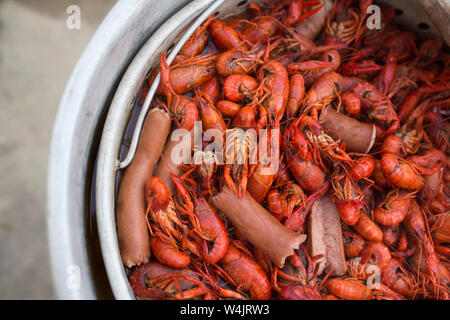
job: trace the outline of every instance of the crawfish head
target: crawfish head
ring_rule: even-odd
[[[310,150],[310,146],[308,142],[300,129],[293,122],[287,129],[284,134],[283,141],[284,146],[286,151],[292,150],[293,153],[297,153],[301,159],[305,161],[309,161],[312,157]]]
[[[337,170],[332,176],[332,182],[334,202],[343,221],[348,225],[355,225],[358,221],[360,217],[360,210],[364,207],[364,203],[362,200],[364,196],[357,183],[354,182],[347,173],[339,173]]]
[[[133,270],[129,277],[130,284],[135,294],[141,298],[164,299],[168,299],[172,298],[179,299],[191,299],[197,296],[203,295],[207,293],[207,290],[205,286],[199,279],[196,273],[188,269],[177,269],[166,266],[157,262],[148,262],[137,267]]]
[[[227,163],[225,166],[224,177],[228,186],[234,193],[238,193],[240,197],[244,196],[246,190],[248,177],[248,172],[249,158],[253,164],[256,154],[254,151],[256,150],[256,137],[249,131],[244,131],[238,128],[235,128],[227,131],[226,155]],[[236,188],[235,183],[237,183],[239,188],[239,192]]]
[[[345,10],[335,16],[337,17],[333,20],[329,19],[333,16],[330,15],[325,26],[326,35],[337,39],[342,43],[348,43],[355,39],[360,19],[359,15],[352,9],[348,9],[350,10]]]
[[[402,140],[404,143],[406,147],[406,151],[410,154],[415,154],[419,150],[421,141],[422,141],[423,135],[423,128],[422,126],[418,126],[415,128],[408,128],[404,125],[401,129],[397,134]]]
[[[207,181],[209,181],[211,178],[216,169],[216,164],[217,159],[215,154],[213,151],[207,150],[209,151],[198,151],[194,153],[193,158],[193,163],[196,164],[200,163],[198,171],[200,173],[201,177]]]
[[[162,211],[166,209],[169,203],[170,195],[169,191],[164,183],[161,179],[156,177],[151,177],[147,184],[145,192],[146,196],[146,200],[150,207],[153,212]]]
[[[358,84],[354,87],[353,92],[357,94],[360,98],[364,110],[366,111],[369,118],[388,128],[384,134],[384,136],[389,135],[397,129],[399,125],[399,120],[392,104],[388,97],[384,96],[373,84],[364,81]]]

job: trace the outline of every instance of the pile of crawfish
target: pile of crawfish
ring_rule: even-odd
[[[261,174],[265,163],[250,164],[248,151],[238,154],[245,159],[242,164],[215,164],[213,154],[204,151],[202,164],[181,165],[170,171],[170,184],[157,175],[145,177],[145,190],[140,191],[145,200],[145,232],[150,240],[144,249],[150,251],[141,257],[123,262],[129,268],[129,282],[136,296],[145,299],[450,299],[450,173],[448,112],[450,91],[449,55],[442,40],[432,35],[420,36],[394,23],[395,9],[382,7],[381,29],[369,29],[367,9],[373,1],[325,0],[282,0],[249,5],[246,12],[221,20],[211,16],[187,41],[170,66],[162,53],[159,68],[151,75],[141,93],[144,99],[157,73],[161,72],[161,81],[152,105],[168,112],[174,127],[192,130],[196,121],[202,121],[203,130],[216,129],[225,134],[237,129],[280,129],[280,167],[274,175]],[[308,220],[315,201],[325,195],[332,198],[339,216],[347,272],[337,275],[332,268],[319,273],[319,256],[312,256],[309,241],[301,244],[282,266],[273,262],[262,248],[252,244],[210,199],[227,187],[241,199],[246,194],[254,199],[284,227],[308,237]],[[326,108],[336,111],[339,121],[351,134],[344,139],[321,119]],[[353,139],[361,139],[360,129],[354,122],[374,129],[374,139],[365,143],[366,151],[350,147]],[[258,150],[249,138],[243,142],[246,150]],[[134,236],[139,232],[130,226],[127,230]],[[121,251],[132,250],[121,244]],[[223,151],[239,153],[236,149]]]

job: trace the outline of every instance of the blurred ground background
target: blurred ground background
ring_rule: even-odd
[[[49,268],[46,229],[46,183],[47,157],[53,124],[61,95],[73,68],[87,43],[107,13],[114,4],[116,0],[0,0],[0,253],[0,299],[55,299]],[[66,8],[73,3],[81,7],[81,30],[68,30],[66,26],[67,13]]]

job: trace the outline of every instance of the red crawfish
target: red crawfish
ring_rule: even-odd
[[[330,293],[342,299],[347,300],[368,300],[372,299],[373,295],[372,294],[372,290],[365,286],[361,281],[353,279],[346,279],[332,278],[334,279],[329,279],[326,283],[327,288]]]
[[[209,55],[198,56],[170,65],[170,72],[167,77],[167,79],[162,80],[162,86],[157,89],[157,94],[167,94],[167,83],[170,83],[171,90],[176,94],[185,94],[200,86],[212,78],[215,72],[215,62],[218,56],[209,54]],[[165,59],[165,55],[163,54],[163,63],[165,68],[168,68]],[[166,86],[163,86],[165,82]]]
[[[267,202],[268,208],[272,215],[274,215],[277,219],[281,221],[290,216],[293,212],[295,208],[302,204],[306,201],[306,196],[304,192],[300,186],[292,182],[287,183],[287,184],[276,189],[272,189],[269,193],[267,198]]]
[[[439,93],[446,93],[450,88],[450,81],[439,81],[431,84],[425,84],[416,89],[410,93],[400,106],[399,108],[398,115],[400,121],[405,120],[407,116],[411,113],[422,100],[431,96],[431,95],[435,95]]]
[[[417,155],[409,156],[406,160],[410,162],[422,175],[427,176],[433,175],[437,172],[442,168],[446,168],[450,162],[445,154],[441,151],[437,149],[433,148],[428,150],[422,155]]]
[[[215,107],[211,100],[209,96],[201,91],[198,91],[194,100],[200,111],[200,114],[202,121],[205,130],[212,129],[216,129],[223,133],[225,133],[227,126],[220,113]]]
[[[387,226],[393,226],[397,225],[403,221],[408,213],[410,200],[408,195],[401,193],[398,189],[394,189],[389,192],[386,196],[385,200],[375,209],[374,216],[375,220],[382,225]]]
[[[289,119],[294,118],[297,114],[302,100],[305,94],[305,85],[303,76],[299,73],[295,73],[290,77],[289,88],[289,96],[286,108],[286,118]]]
[[[210,16],[202,25],[202,26],[197,29],[183,46],[181,49],[179,54],[187,58],[191,58],[196,56],[200,54],[206,46],[209,36],[207,29],[210,24],[213,20],[214,16]]]
[[[389,287],[389,288],[405,297],[409,298],[413,298],[416,290],[417,282],[414,278],[409,272],[402,264],[398,259],[392,258],[390,262],[386,267],[381,270],[381,279],[382,283]]]
[[[434,217],[433,221],[434,221],[432,229],[432,236],[436,251],[446,257],[450,257],[450,250],[449,246],[450,240],[450,213],[448,212]]]
[[[204,94],[209,96],[211,101],[215,106],[221,98],[222,97],[222,93],[221,93],[219,81],[217,76],[213,76],[213,77],[202,85],[200,86],[199,91],[203,92]]]
[[[261,300],[269,299],[271,295],[271,286],[269,281],[263,270],[246,249],[236,241],[231,242],[227,251],[223,259],[219,263],[226,272],[234,281],[241,290],[249,292],[252,299]]]
[[[352,160],[349,155],[345,151],[343,145],[341,145],[325,132],[319,123],[314,117],[303,114],[298,118],[292,124],[297,126],[302,132],[308,140],[310,142],[313,153],[314,160],[324,168],[325,167],[321,159],[323,157],[332,162],[351,162]]]
[[[289,170],[298,184],[306,191],[317,191],[325,182],[326,174],[321,168],[314,163],[310,149],[309,143],[304,136],[300,129],[293,123],[285,130],[283,137],[283,149],[285,153],[286,160]]]
[[[338,49],[343,47],[343,45],[337,44],[318,46],[311,40],[307,36],[300,33],[294,28],[287,28],[285,31],[286,37],[282,39],[285,46],[287,50],[292,50],[290,51],[296,52],[306,57],[316,54],[326,52],[333,49]]]
[[[254,72],[259,64],[263,64],[262,55],[263,57],[264,52],[260,46],[256,46],[252,49],[248,50],[244,47],[240,46],[229,50],[219,55],[217,60],[216,65],[217,70],[221,75],[226,77],[232,74],[249,74]]]
[[[372,72],[381,70],[383,67],[374,62],[373,60],[369,59],[364,60],[357,62],[357,61],[353,59],[343,64],[342,64],[339,70],[343,75],[348,76],[360,76],[362,77]]]
[[[380,242],[376,243],[369,243],[363,250],[361,254],[361,264],[365,264],[369,262],[379,266],[382,269],[389,265],[391,259],[391,255],[390,251],[387,246]]]
[[[279,21],[271,16],[259,16],[251,21],[243,20],[239,21],[246,23],[246,27],[242,31],[241,37],[253,44],[265,42],[271,37],[275,35],[279,27]]]
[[[257,163],[254,159],[256,154],[255,152],[257,144],[255,135],[251,131],[238,128],[228,129],[226,137],[227,137],[225,155],[226,153],[226,161],[224,173],[224,178],[229,188],[241,198],[244,196],[246,191],[249,173],[249,163]]]
[[[404,233],[403,226],[401,225],[396,225],[392,226],[382,226],[383,234],[383,241],[387,246],[391,248],[395,247]]]
[[[401,138],[404,144],[406,152],[409,154],[413,154],[417,153],[420,147],[423,138],[424,132],[422,123],[423,121],[423,116],[416,117],[412,115],[407,122],[403,124],[396,134],[397,136]],[[417,109],[414,111],[418,111]]]
[[[345,112],[349,114],[350,115],[357,115],[360,113],[361,109],[361,105],[360,101],[358,97],[355,93],[351,92],[346,92],[341,95],[342,102],[345,108]]]
[[[144,299],[192,299],[198,297],[211,297],[211,293],[202,281],[197,273],[186,268],[180,269],[175,269],[156,262],[148,262],[136,267],[131,273],[129,277],[130,286],[138,297]]]
[[[367,114],[369,118],[377,122],[385,128],[385,132],[383,136],[386,136],[394,132],[399,126],[399,120],[395,111],[394,107],[389,99],[378,90],[373,84],[364,81],[358,84],[353,88],[353,92],[360,98],[362,107]]]
[[[391,37],[384,42],[379,54],[385,57],[385,65],[383,69],[380,73],[378,79],[378,87],[381,92],[385,95],[387,95],[389,91],[397,69],[397,64],[399,60],[410,55],[412,51],[416,51],[415,42],[415,37],[414,33],[410,32],[402,32],[399,34],[397,34]]]
[[[329,51],[322,53],[319,60],[310,60],[293,63],[288,66],[289,73],[294,73],[298,72],[302,74],[305,80],[305,84],[308,88],[319,78],[326,73],[331,72],[337,71],[341,64],[341,56],[337,50],[329,50]]]
[[[259,85],[258,81],[252,77],[248,75],[242,74],[232,74],[226,78],[223,85],[223,89],[224,97],[228,100],[234,102],[239,102],[248,103],[252,101],[256,93],[257,89]]]
[[[330,183],[326,182],[316,190],[310,194],[308,198],[293,210],[293,212],[284,220],[283,224],[288,228],[297,232],[304,233],[306,232],[306,226],[305,222],[310,211],[315,202],[328,191]]]
[[[216,107],[223,117],[226,117],[233,118],[237,115],[241,108],[241,105],[238,104],[227,100],[221,100],[217,102]]]
[[[165,55],[161,54],[160,58],[161,76],[161,87],[165,94],[167,99],[167,104],[170,110],[173,115],[178,127],[190,130],[194,127],[194,123],[198,120],[198,113],[196,105],[192,101],[185,97],[181,95],[177,94],[173,88],[171,78],[173,74],[168,67]]]
[[[448,150],[450,139],[450,125],[449,121],[444,121],[441,114],[437,112],[428,112],[425,116],[424,120],[425,126],[425,130],[430,138],[436,146],[438,148],[442,151]]]
[[[258,81],[262,84],[265,97],[262,103],[268,112],[271,122],[275,123],[275,127],[278,127],[278,124],[284,114],[289,94],[289,81],[288,74],[285,68],[281,63],[271,60],[263,64],[258,71],[257,77]]]
[[[194,228],[188,231],[196,243],[198,243],[198,250],[205,261],[209,263],[215,263],[222,259],[228,247],[229,240],[227,232],[223,222],[215,210],[206,200],[202,195],[195,191],[191,191],[186,185],[183,180],[189,180],[185,176],[179,177],[172,173],[171,176],[177,189],[178,207],[182,212],[188,215]]]
[[[406,146],[403,141],[399,136],[393,134],[391,135],[390,135],[385,138],[381,147],[381,153],[384,154],[388,153],[391,154],[398,156],[402,156],[402,157],[406,155]]]
[[[333,100],[342,92],[343,88],[344,80],[342,76],[335,72],[330,72],[321,76],[312,86],[307,92],[303,106],[303,113],[310,113],[314,116],[316,116],[318,111],[322,109],[327,105]]]
[[[209,263],[215,263],[222,259],[225,255],[229,245],[229,238],[225,227],[221,219],[214,208],[212,207],[204,197],[199,194],[194,197],[195,213],[199,221],[201,227],[203,240],[201,242],[200,250],[204,260]]]
[[[280,269],[278,266],[275,266],[272,272],[273,289],[278,292],[281,298],[287,300],[321,300],[321,296],[320,292],[324,282],[328,277],[329,275],[324,278],[320,284],[317,277],[318,266],[316,263],[321,256],[310,257],[305,247],[306,246],[301,246],[293,255],[289,256],[284,267]]]
[[[156,177],[151,177],[147,183],[145,192],[147,205],[146,216],[149,229],[153,237],[151,241],[152,249],[153,253],[160,262],[177,268],[181,268],[186,266],[190,263],[189,255],[185,252],[180,250],[179,241],[181,241],[183,232],[187,228],[186,223],[181,220],[175,209],[174,203],[167,188],[162,180]]]
[[[343,1],[336,1],[331,12],[327,17],[324,28],[325,36],[324,42],[326,45],[331,44],[336,44],[336,43],[348,45],[353,41],[357,40],[358,37],[361,36],[360,28],[359,28],[361,17],[359,13],[355,9],[351,8],[342,8],[348,6],[344,5],[344,6],[341,5]]]
[[[440,284],[439,260],[436,253],[432,240],[428,224],[422,209],[419,206],[415,200],[411,200],[410,210],[404,221],[404,224],[409,233],[415,238],[422,247],[425,254],[425,261],[426,269],[433,285],[434,292],[438,292]]]
[[[349,172],[349,176],[354,180],[358,180],[365,179],[371,176],[374,170],[375,166],[375,161],[372,157],[368,156],[364,156],[360,158],[359,158],[352,166]]]
[[[215,19],[211,22],[208,27],[212,39],[215,45],[221,49],[226,49],[224,50],[232,49],[239,46],[239,45],[243,45],[241,37],[239,33],[230,26],[229,26],[223,21]]]
[[[152,235],[151,244],[152,251],[157,259],[162,263],[172,267],[181,268],[187,266],[190,262],[189,255],[185,250],[187,249],[197,256],[202,256],[200,241],[197,239],[192,240],[185,236],[189,234],[196,234],[203,238],[210,240],[212,236],[208,238],[204,235],[204,227],[208,231],[212,229],[211,221],[201,221],[194,211],[194,205],[188,191],[180,178],[171,172],[171,176],[177,191],[174,195],[174,199],[169,196],[169,192],[167,188],[160,178],[152,177],[149,181],[146,187],[146,197],[148,205],[147,213],[150,218],[148,225]],[[189,221],[185,221],[180,218],[187,215]],[[222,223],[219,218],[217,224]]]
[[[296,285],[294,286],[287,286],[283,288],[280,294],[281,298],[285,300],[322,300],[320,293],[317,289],[311,287],[300,285]]]
[[[423,82],[429,85],[436,78],[436,73],[431,70],[423,70],[418,68],[418,64],[414,61],[408,61],[398,65],[394,75],[387,95],[389,96],[394,103],[394,99],[398,99],[395,104],[400,106],[405,100],[410,93],[416,90],[419,82]],[[399,117],[400,119],[400,112]]]
[[[267,152],[267,158],[263,159],[260,159],[263,157],[260,151],[259,153],[260,157],[252,172],[248,181],[247,189],[250,194],[256,201],[261,202],[265,199],[274,181],[275,177],[275,173],[270,166],[276,165],[270,161],[265,162],[265,160],[268,160],[268,157],[272,157],[272,153],[273,151],[272,147],[279,148],[279,141],[272,141],[272,135],[270,130],[266,130],[260,137],[258,148],[262,148],[262,143],[267,142],[266,148]],[[276,145],[272,145],[272,142],[276,143]],[[279,151],[274,151],[279,153]]]
[[[358,185],[345,171],[337,170],[331,175],[331,181],[333,192],[333,198],[334,202],[343,222],[351,226],[356,224],[360,217],[360,211],[364,205],[363,199],[364,195]]]
[[[358,221],[353,227],[357,232],[367,240],[371,241],[372,242],[381,242],[383,239],[383,233],[379,226],[370,218],[364,210],[361,210],[360,217]]]
[[[393,154],[387,153],[382,156],[381,163],[381,167],[383,171],[385,176],[390,183],[398,187],[407,189],[411,190],[415,190],[421,188],[424,183],[423,178],[418,174],[416,170],[411,163],[407,161],[400,158]]]
[[[345,255],[347,258],[351,258],[358,257],[365,246],[365,240],[359,235],[355,232],[348,230],[342,230],[344,246]]]
[[[166,236],[154,225],[152,228],[153,231],[153,235],[150,241],[150,247],[153,254],[159,262],[171,267],[178,268],[182,268],[187,267],[190,263],[190,257],[188,253],[181,250],[180,249],[177,244],[173,242]]]

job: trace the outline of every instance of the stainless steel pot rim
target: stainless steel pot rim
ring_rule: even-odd
[[[102,124],[103,106],[114,89],[125,67],[145,40],[167,17],[181,8],[189,0],[119,0],[104,19],[81,56],[71,75],[61,99],[52,134],[47,175],[47,230],[51,269],[56,296],[65,299],[96,299],[99,295],[91,260],[89,253],[91,250],[88,236],[89,214],[86,214],[88,205],[86,188],[90,185],[90,172],[93,149],[95,143],[94,139],[98,126]],[[72,286],[68,282],[72,276],[79,276],[79,285]],[[157,3],[159,9],[156,13],[154,8]]]

